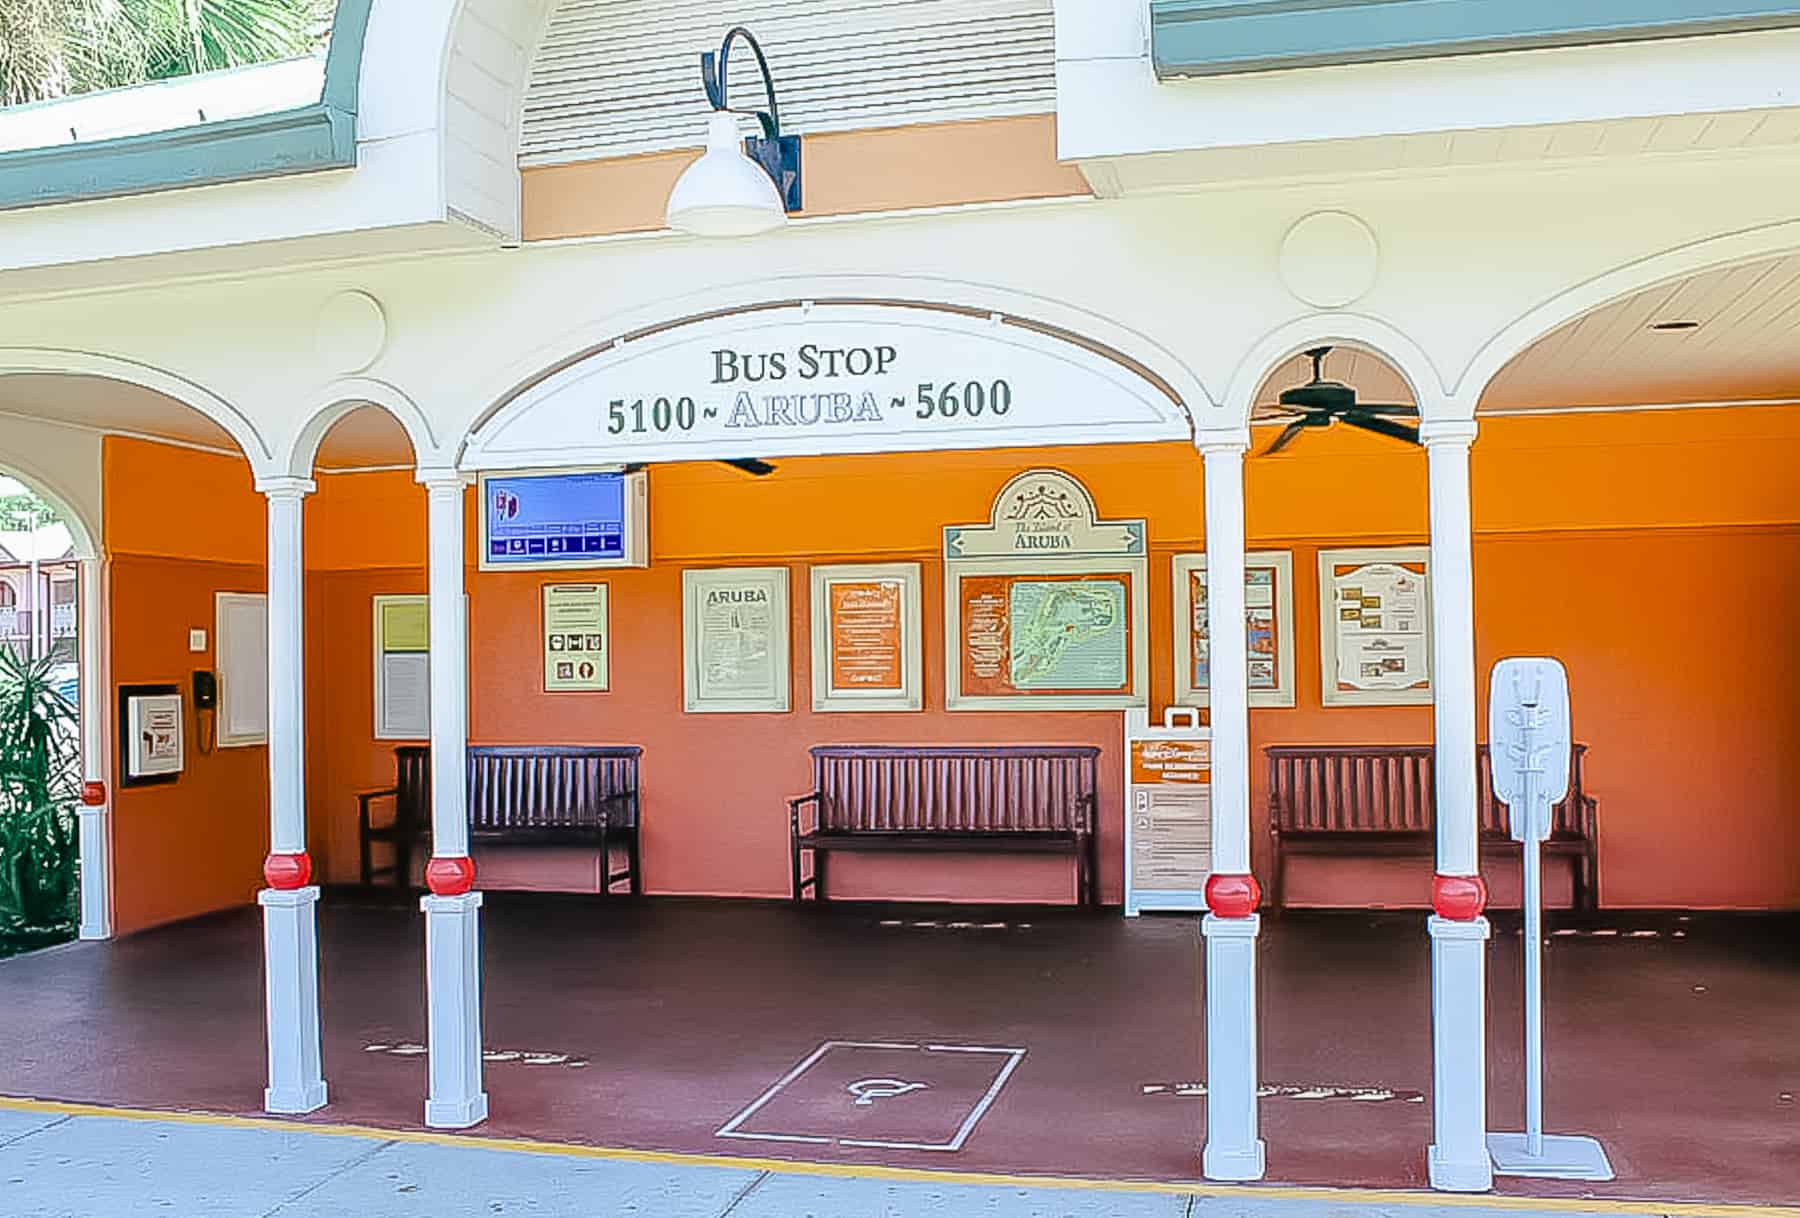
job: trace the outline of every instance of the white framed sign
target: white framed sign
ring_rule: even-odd
[[[1245,602],[1250,706],[1292,708],[1295,704],[1293,580],[1292,555],[1286,551],[1250,551],[1245,560]],[[1207,631],[1206,555],[1190,552],[1173,557],[1175,668],[1175,699],[1179,704],[1209,706],[1209,645]]]
[[[1322,703],[1327,706],[1428,704],[1432,701],[1429,564],[1428,546],[1323,550],[1318,553]]]
[[[218,682],[218,697],[216,742],[219,747],[241,747],[267,743],[269,691],[267,595],[263,594],[219,592],[215,594],[215,660]]]
[[[550,584],[542,586],[543,686],[544,692],[604,692],[609,688],[610,644],[608,621],[608,587],[606,583]]]
[[[177,781],[185,763],[185,744],[183,699],[178,687],[171,685],[129,685],[120,687],[121,717],[121,786],[136,786]]]
[[[1108,521],[1098,519],[1092,497],[1079,481],[1059,469],[1033,469],[1016,476],[1000,489],[986,524],[945,528],[946,705],[948,710],[1019,709],[1113,710],[1147,706],[1149,636],[1146,619],[1147,567],[1144,520]]]
[[[810,570],[812,707],[816,711],[916,711],[923,708],[922,685],[920,567],[918,563],[815,566]]]
[[[374,740],[427,740],[430,733],[429,625],[428,598],[423,595],[377,595],[373,597],[374,670],[373,674]]]
[[[666,326],[608,345],[544,378],[509,403],[470,439],[464,462],[471,469],[516,469],[553,461],[571,464],[994,447],[1190,438],[1192,422],[1170,389],[1124,359],[1023,320],[945,304],[856,300],[772,303]]]
[[[790,709],[790,626],[787,567],[684,569],[683,573],[683,653],[684,709],[691,713],[786,712]]]

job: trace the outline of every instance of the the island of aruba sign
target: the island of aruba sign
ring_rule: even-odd
[[[495,468],[1182,439],[1192,434],[1187,413],[1166,387],[1126,358],[1012,318],[924,304],[821,302],[758,308],[666,327],[598,350],[524,389],[477,430],[464,457],[467,468]]]

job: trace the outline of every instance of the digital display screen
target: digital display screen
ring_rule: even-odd
[[[626,475],[615,471],[486,477],[484,484],[485,566],[530,566],[561,561],[586,562],[624,559],[626,552]]]

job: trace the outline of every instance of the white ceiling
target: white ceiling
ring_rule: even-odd
[[[19,374],[0,377],[0,413],[48,420],[104,432],[168,440],[237,455],[239,450],[230,435],[210,419],[175,399],[150,389],[97,377],[50,374]],[[412,448],[402,426],[382,408],[367,404],[346,415],[326,434],[315,464],[321,470],[413,464]]]

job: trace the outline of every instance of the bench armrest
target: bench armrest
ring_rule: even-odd
[[[1597,799],[1590,795],[1582,794],[1579,817],[1583,838],[1593,845],[1597,845]]]
[[[814,807],[813,831],[816,831],[818,822],[818,806],[822,793],[816,790],[806,795],[791,798],[787,801],[790,815],[790,832],[795,839],[801,835],[801,826],[800,817],[802,808],[809,803]]]
[[[359,825],[362,830],[366,831],[372,827],[370,819],[370,806],[376,800],[384,798],[398,798],[398,788],[390,787],[357,792]]]

